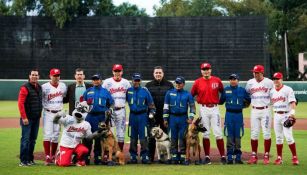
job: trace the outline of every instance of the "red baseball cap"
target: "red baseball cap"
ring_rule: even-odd
[[[118,70],[122,71],[123,70],[123,66],[120,64],[114,64],[112,69],[113,71]]]
[[[278,79],[283,79],[283,74],[280,72],[276,72],[275,74],[274,72],[273,78]]]
[[[50,75],[52,76],[56,75],[60,75],[60,70],[56,68],[54,68],[50,70]]]
[[[208,63],[202,63],[200,67],[202,68],[200,69],[211,69],[211,65]]]
[[[264,73],[264,66],[262,65],[255,65],[252,71],[255,73],[260,72],[260,73]]]

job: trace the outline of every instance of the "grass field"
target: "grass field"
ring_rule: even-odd
[[[0,101],[0,109],[1,113],[0,114],[0,118],[17,118],[19,117],[19,113],[17,103],[17,101]],[[299,118],[307,118],[306,111],[307,102],[300,102],[296,110],[296,117]],[[244,117],[249,117],[250,115],[250,107],[244,110]],[[225,116],[225,109],[224,105],[221,105],[220,107],[221,115],[224,116]],[[66,103],[63,108],[68,109],[68,105]],[[198,104],[196,107],[198,108]],[[128,107],[127,109],[129,109]],[[128,113],[128,110],[127,111]]]
[[[1,154],[0,161],[0,175],[16,175],[51,174],[49,175],[56,174],[56,175],[63,174],[81,174],[85,175],[102,174],[114,175],[112,174],[135,175],[151,174],[158,175],[181,175],[186,174],[191,175],[198,174],[207,175],[205,174],[224,175],[246,175],[244,174],[253,175],[301,175],[306,174],[307,170],[307,149],[305,149],[307,142],[306,137],[307,131],[294,131],[294,137],[296,141],[298,155],[300,162],[300,166],[293,166],[291,163],[291,158],[289,149],[286,143],[284,145],[284,149],[283,154],[284,164],[280,166],[273,165],[272,162],[276,159],[275,138],[273,131],[272,134],[271,164],[267,166],[262,165],[262,160],[256,165],[222,165],[215,163],[212,165],[192,165],[188,166],[174,165],[161,165],[157,164],[149,165],[131,165],[111,167],[102,166],[72,167],[64,168],[52,166],[44,166],[42,161],[37,161],[38,165],[30,167],[18,167],[19,160],[20,128],[10,128],[8,129],[0,129],[0,136],[1,140],[0,149]],[[17,105],[17,101],[1,101],[0,104],[0,118],[7,118],[5,117],[15,118],[19,117]],[[250,151],[250,129],[245,129],[245,135],[242,140],[242,151]],[[307,103],[300,103],[296,111],[298,118],[307,118],[304,112],[304,107]],[[42,144],[42,128],[40,128],[39,138],[37,139],[36,152],[40,152],[43,151]],[[259,148],[259,152],[263,152],[263,139],[260,137]],[[250,109],[246,109],[245,112],[245,117],[249,117]],[[224,107],[220,106],[222,116],[224,116],[225,111]],[[214,139],[211,138],[212,147],[216,147]]]

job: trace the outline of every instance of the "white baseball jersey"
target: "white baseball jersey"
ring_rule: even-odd
[[[267,106],[270,104],[270,91],[273,87],[274,86],[273,81],[265,77],[264,78],[262,81],[258,82],[257,81],[255,78],[249,80],[246,85],[246,91],[250,94],[251,98],[251,105],[256,107],[260,107]]]
[[[60,81],[57,87],[52,86],[50,82],[48,82],[42,85],[42,98],[43,107],[49,110],[62,110],[63,108],[63,97],[65,97],[67,90],[67,88],[65,84],[61,82]]]
[[[296,102],[296,99],[292,88],[286,85],[283,85],[283,86],[281,89],[277,90],[274,88],[270,91],[271,102],[273,107],[273,111],[290,111],[290,103],[292,102]]]
[[[105,80],[104,81],[102,85],[102,87],[106,88],[110,93],[112,97],[114,100],[115,107],[125,107],[126,99],[126,93],[127,89],[131,87],[129,81],[123,78],[119,81],[118,82],[113,79],[113,77],[112,77]]]
[[[79,144],[80,144],[82,139],[92,134],[90,124],[86,121],[83,120],[81,123],[77,123],[77,121],[75,118],[75,117],[68,115],[67,114],[65,118],[61,117],[59,121],[59,124],[63,124],[64,128],[60,143],[60,147],[61,146],[69,148],[74,148]]]

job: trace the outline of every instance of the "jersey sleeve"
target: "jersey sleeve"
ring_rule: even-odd
[[[193,97],[197,95],[198,84],[198,80],[196,80],[193,85],[191,89],[191,94]]]
[[[218,80],[219,80],[218,84],[219,82],[219,92],[222,93],[224,89],[224,87],[222,82],[219,78]]]
[[[298,101],[296,100],[294,92],[292,88],[289,88],[288,101],[289,103],[294,102]]]
[[[250,93],[250,83],[249,82],[251,81],[248,81],[246,85],[245,90],[248,92],[246,93]]]
[[[87,137],[91,135],[92,134],[91,129],[91,125],[86,121],[85,120],[87,127],[87,129],[85,133],[85,137]]]
[[[26,87],[22,86],[20,89],[19,95],[18,98],[18,106],[21,118],[23,119],[27,119],[26,113],[25,110],[25,106],[24,106],[28,93],[28,91]]]
[[[165,96],[163,110],[163,116],[164,120],[167,120],[169,116],[169,105],[170,101],[169,103],[170,99],[170,91],[167,91],[166,95]]]

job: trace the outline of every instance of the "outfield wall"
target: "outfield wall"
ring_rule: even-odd
[[[17,100],[20,86],[28,80],[23,79],[15,80],[6,80],[0,79],[0,100]],[[288,81],[283,83],[293,88],[295,93],[298,100],[303,102],[307,102],[307,82],[297,81]],[[193,81],[187,81],[186,84],[185,89],[190,91]],[[67,84],[67,85],[75,81],[73,80],[63,80],[63,82]],[[241,81],[240,84],[241,86],[245,87],[246,81]],[[41,79],[40,84],[42,84],[46,82],[50,80],[42,80]],[[229,84],[228,81],[222,81],[225,86]],[[143,85],[148,81],[142,81]]]

